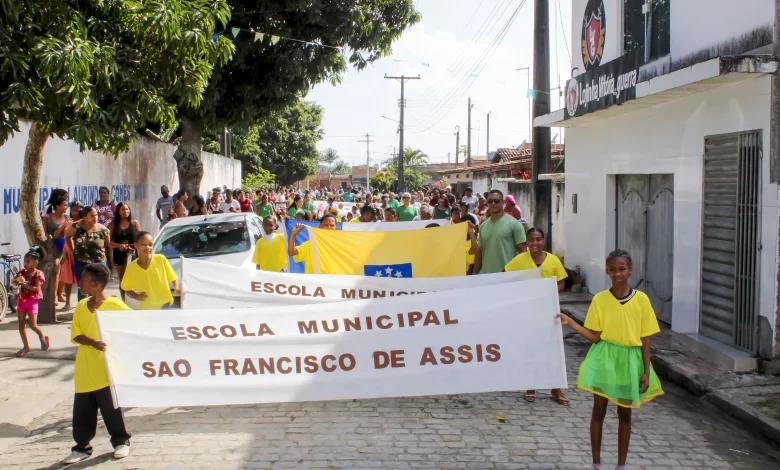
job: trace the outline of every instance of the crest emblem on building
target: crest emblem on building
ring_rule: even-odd
[[[603,0],[590,0],[587,4],[583,18],[582,35],[582,54],[583,62],[586,72],[595,67],[599,66],[602,58],[605,40],[606,28],[606,21]]]
[[[579,103],[579,90],[578,81],[575,79],[570,79],[567,85],[566,92],[566,109],[569,116],[571,117],[575,115],[577,111]]]

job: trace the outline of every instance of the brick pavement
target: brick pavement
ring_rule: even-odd
[[[200,408],[132,409],[125,414],[129,431],[134,435],[132,456],[122,461],[113,461],[105,429],[98,430],[94,458],[67,468],[125,469],[344,468],[373,469],[419,468],[424,469],[516,469],[537,468],[590,469],[588,426],[592,399],[588,394],[569,390],[572,406],[563,408],[539,394],[535,404],[524,403],[520,392],[428,397]],[[761,469],[778,468],[780,450],[754,437],[739,425],[724,418],[679,388],[666,384],[666,395],[635,412],[628,468],[660,470],[675,468],[707,469],[720,468]],[[0,455],[0,469],[62,468],[56,462],[67,455],[71,446],[70,399],[29,425],[30,435]],[[605,426],[604,462],[610,470],[616,461],[616,413],[611,406]],[[575,382],[576,371],[588,345],[579,338],[567,338],[566,345],[570,384]]]

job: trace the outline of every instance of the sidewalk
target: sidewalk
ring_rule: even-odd
[[[688,346],[683,335],[663,328],[661,333],[652,337],[652,363],[657,374],[666,380],[679,386],[698,397],[704,402],[714,406],[738,419],[754,432],[780,444],[780,377],[766,376],[755,373],[735,373],[711,362]],[[581,324],[583,324],[592,296],[588,294],[576,294],[565,292],[560,295],[561,310]]]
[[[50,349],[46,351],[41,351],[37,335],[27,327],[27,336],[32,350],[26,355],[26,358],[42,359],[75,360],[77,346],[72,344],[70,340],[70,326],[77,301],[76,296],[75,287],[71,297],[71,304],[74,308],[67,312],[57,311],[58,324],[44,324],[40,326],[46,336],[50,338]],[[22,345],[18,330],[18,323],[16,314],[9,312],[0,324],[0,358],[15,358]],[[118,282],[115,278],[106,288],[106,295],[119,297]]]

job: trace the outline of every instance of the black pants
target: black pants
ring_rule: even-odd
[[[111,443],[114,448],[120,445],[129,445],[130,434],[126,431],[121,408],[114,408],[111,395],[110,388],[106,387],[92,392],[75,394],[73,409],[73,437],[76,444],[71,451],[85,452],[91,456],[93,449],[90,443],[95,436],[97,427],[97,414],[99,410],[103,418],[104,423],[111,438]]]

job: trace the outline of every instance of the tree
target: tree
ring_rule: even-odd
[[[216,71],[201,104],[180,108],[181,138],[179,149],[173,154],[177,162],[180,187],[192,194],[198,194],[202,177],[201,146],[204,129],[246,127],[294,105],[312,86],[326,81],[336,85],[349,64],[360,70],[372,62],[391,53],[391,44],[409,27],[420,20],[412,0],[231,0],[232,18],[220,35],[221,39],[229,36],[237,49],[232,61]],[[290,177],[269,168],[282,181],[289,181]]]
[[[381,170],[376,173],[376,175],[370,178],[370,186],[381,191],[387,190],[391,188],[393,184],[396,180],[396,177],[394,173],[388,170]]]
[[[404,167],[426,166],[429,164],[428,155],[421,150],[417,149],[412,149],[411,147],[407,147],[404,151]],[[395,156],[385,161],[385,167],[389,169],[396,169],[393,171],[397,171],[398,165],[398,156]]]
[[[32,245],[46,242],[38,210],[38,190],[45,146],[50,135],[73,140],[82,149],[92,149],[116,155],[127,150],[137,134],[135,130],[152,120],[170,127],[175,121],[176,109],[181,106],[197,107],[216,64],[225,63],[232,55],[233,45],[223,38],[215,41],[210,38],[218,24],[226,24],[230,9],[224,0],[158,0],[152,1],[108,0],[24,0],[0,2],[0,146],[18,129],[20,119],[31,122],[22,175],[20,213],[28,241]],[[40,321],[54,321],[52,283],[45,283]],[[51,277],[52,257],[46,257],[40,266],[47,278]]]
[[[333,166],[331,170],[333,174],[346,175],[351,173],[352,167],[344,161],[339,159]]]
[[[260,150],[257,156],[257,165],[249,168],[263,168],[276,175],[277,184],[288,185],[312,175],[316,169],[318,156],[316,145],[323,138],[323,132],[321,128],[322,114],[322,107],[313,103],[301,101],[264,121],[262,125],[257,127],[259,135],[258,145]]]
[[[425,183],[428,178],[425,174],[415,169],[411,168],[404,168],[404,179],[407,189],[416,189],[425,186]]]
[[[242,187],[249,190],[253,190],[266,188],[272,186],[275,178],[273,174],[264,169],[261,168],[246,176],[242,180]]]
[[[318,161],[319,167],[325,168],[324,172],[331,173],[334,165],[335,164],[340,161],[340,159],[336,150],[332,148],[329,148],[319,153]]]

